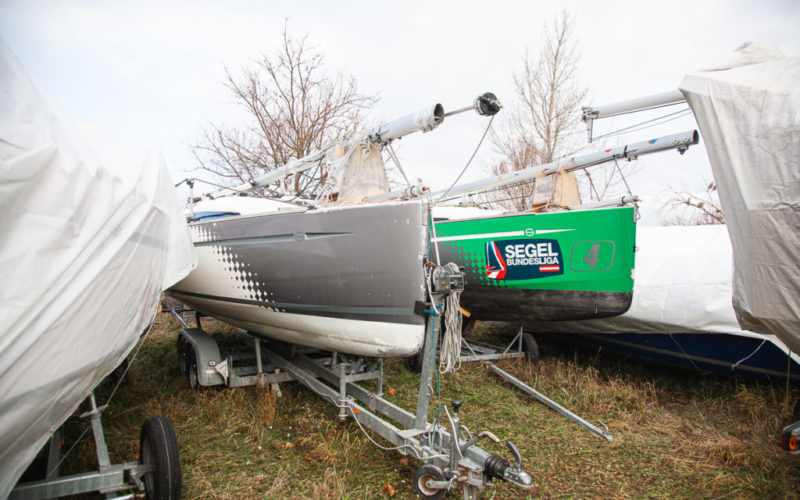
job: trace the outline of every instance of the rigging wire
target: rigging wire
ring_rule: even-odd
[[[589,173],[588,169],[583,169],[584,172],[588,180],[590,188],[590,196],[593,191],[595,197],[599,202],[600,198],[600,197]]]
[[[155,323],[155,315],[147,330],[141,337],[135,350],[125,369],[112,390],[106,401],[105,406],[109,405],[133,363],[153,328]],[[57,470],[60,466],[69,456],[76,446],[81,442],[92,426],[91,423],[85,427],[83,431],[68,450],[63,455],[59,462],[54,465],[53,470]],[[48,476],[52,470],[47,470]]]
[[[599,136],[593,137],[592,141],[620,134],[626,132],[642,130],[648,128],[681,118],[692,113],[691,109],[687,107],[678,111],[648,120],[604,134]]]
[[[641,130],[653,127],[682,117],[691,114],[691,109],[687,107],[672,113],[667,114],[642,122],[630,126],[626,128],[610,132],[601,136],[593,137],[593,141],[597,139],[615,135],[632,128],[638,127],[642,126],[641,128],[636,130]],[[586,129],[581,129],[568,132],[560,133],[560,137],[569,137],[577,135],[586,135]],[[612,117],[619,116],[626,114],[655,109],[666,106],[658,106],[644,110],[639,110],[612,115]],[[665,119],[677,114],[681,115],[659,123],[654,123],[645,127],[643,125]],[[579,151],[588,148],[591,143],[588,143],[579,149]],[[669,104],[668,107],[675,104]]]
[[[632,193],[629,185],[620,167],[616,158],[614,158],[614,163],[619,174],[626,188],[627,192],[629,196],[633,197],[633,193]]]
[[[496,115],[492,115],[483,134],[471,156],[459,175],[457,177],[450,186],[439,198],[440,202],[457,183],[466,171],[470,165],[478,151],[490,129]]]
[[[395,164],[402,175],[405,181],[407,186],[411,186],[411,184],[395,153],[391,144],[391,141],[387,145],[387,150],[388,154]]]
[[[693,113],[689,107],[651,119],[595,137],[594,140],[617,135],[627,132],[642,130],[673,121]],[[532,179],[480,191],[477,191],[473,194],[486,194],[535,182],[535,179]],[[456,184],[466,170],[485,137],[491,124],[491,120],[486,130],[470,160],[453,183],[437,200],[442,200]],[[586,133],[584,131],[569,132],[561,136],[567,136]],[[498,200],[492,200],[492,202],[505,201],[516,199],[515,197]],[[578,150],[588,149],[590,145],[588,144]],[[650,109],[656,109],[665,106],[658,106]]]

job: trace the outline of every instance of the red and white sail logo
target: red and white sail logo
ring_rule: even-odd
[[[487,267],[487,277],[494,279],[504,279],[507,269],[506,264],[495,242],[491,241],[486,243]]]

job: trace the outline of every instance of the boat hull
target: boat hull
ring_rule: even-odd
[[[425,318],[414,313],[415,302],[426,299],[422,261],[427,251],[427,208],[420,202],[398,202],[376,205],[365,205],[292,213],[278,213],[232,217],[199,222],[191,225],[194,243],[199,259],[198,269],[170,290],[170,295],[196,309],[232,325],[285,342],[339,352],[378,357],[405,356],[418,352],[424,339]]]
[[[510,320],[524,322],[547,320],[554,321],[599,318],[622,314],[629,308],[632,300],[635,234],[636,226],[632,206],[592,210],[534,214],[517,214],[471,219],[435,222],[436,240],[442,262],[452,261],[465,269],[467,284],[461,298],[462,304],[475,318],[485,320]]]
[[[651,334],[629,333],[593,334],[538,334],[544,339],[592,349],[597,349],[634,357],[648,363],[655,363],[696,373],[726,376],[736,375],[744,378],[773,382],[784,382],[787,378],[794,384],[800,383],[800,365],[777,345],[775,337],[769,336],[711,333]]]

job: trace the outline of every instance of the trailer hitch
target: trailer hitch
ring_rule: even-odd
[[[508,481],[517,486],[528,489],[533,487],[533,482],[531,476],[522,469],[522,458],[516,446],[510,440],[506,440],[506,445],[514,457],[514,465],[513,467],[503,458],[497,455],[490,455],[484,464],[484,469],[487,476],[491,478],[495,478]]]
[[[506,440],[505,444],[515,459],[513,468],[507,460],[497,455],[490,455],[484,463],[484,472],[488,478],[495,478],[508,481],[525,489],[533,487],[532,477],[522,469],[522,458],[516,446],[510,440]],[[452,418],[445,407],[446,412],[451,424],[451,437],[450,460],[448,469],[444,471],[446,476],[452,477],[457,474],[457,464],[468,448],[474,445],[482,439],[487,438],[496,443],[500,442],[499,438],[489,431],[483,431],[463,445],[457,445],[461,430],[460,420],[458,412],[462,402],[457,400],[452,402],[453,410]]]

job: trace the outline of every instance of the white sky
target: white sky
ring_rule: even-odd
[[[101,159],[140,157],[147,151],[161,151],[177,182],[196,166],[187,145],[195,140],[205,120],[235,124],[241,117],[223,86],[223,63],[234,70],[279,46],[284,19],[288,18],[293,35],[308,33],[310,42],[325,55],[331,75],[339,70],[356,76],[362,93],[381,95],[371,118],[376,122],[402,116],[440,101],[447,111],[470,104],[475,96],[487,90],[496,93],[508,106],[513,100],[512,73],[518,70],[526,48],[535,56],[540,51],[542,26],[563,8],[575,14],[581,54],[581,75],[590,92],[589,104],[599,105],[676,89],[684,74],[732,51],[746,41],[766,40],[790,56],[800,56],[800,1],[594,1],[542,2],[520,1],[387,2],[139,1],[135,2],[0,0],[0,35],[30,74],[71,118]],[[471,113],[447,119],[435,132],[405,137],[399,150],[406,172],[436,188],[446,187],[461,170],[483,132],[486,120]],[[671,152],[645,158],[631,182],[634,193],[649,196],[663,194],[666,185],[678,190],[701,190],[712,177],[704,149],[697,146],[681,157]],[[606,148],[696,128],[690,118],[608,140]],[[490,149],[485,145],[463,180],[485,178]],[[603,120],[595,125],[596,135],[648,118],[637,116],[629,120]]]

